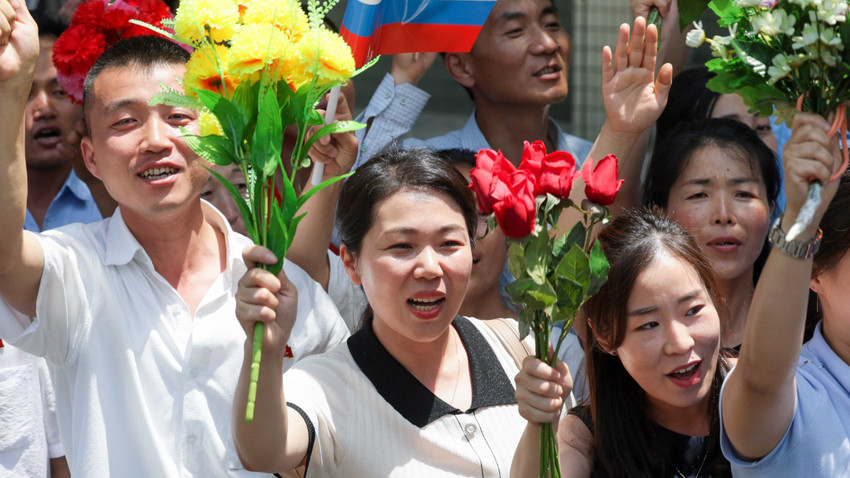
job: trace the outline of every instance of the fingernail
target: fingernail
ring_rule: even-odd
[[[272,253],[271,252],[267,252],[265,255],[265,258],[267,262],[273,263],[277,261],[277,260],[276,256]]]

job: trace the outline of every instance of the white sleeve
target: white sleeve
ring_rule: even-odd
[[[43,410],[43,418],[48,457],[51,459],[61,457],[65,455],[64,447],[60,436],[59,427],[56,409],[56,401],[51,379],[48,372],[46,362],[42,359],[38,359],[38,374]]]

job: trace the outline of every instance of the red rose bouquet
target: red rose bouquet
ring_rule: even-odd
[[[160,0],[88,0],[81,3],[74,12],[70,26],[56,41],[53,48],[53,61],[57,71],[57,79],[60,85],[75,103],[82,103],[84,80],[97,58],[109,47],[122,39],[143,35],[158,35],[149,29],[129,22],[132,18],[163,29],[163,19],[171,19],[172,15],[168,6]]]
[[[593,160],[588,160],[581,172],[577,171],[575,160],[569,153],[558,151],[547,154],[543,142],[526,143],[519,169],[498,152],[482,149],[477,156],[476,166],[470,174],[480,210],[489,215],[488,222],[491,229],[497,224],[509,239],[509,269],[516,279],[505,288],[513,302],[523,306],[518,318],[522,337],[533,331],[536,345],[536,357],[549,364],[553,363],[579,309],[607,280],[608,262],[600,246],[592,238],[592,229],[597,224],[607,222],[607,206],[613,202],[624,180],[617,180],[617,159],[614,155],[605,156],[593,169]],[[541,433],[540,477],[560,476],[556,444],[551,424],[544,424]],[[563,208],[574,207],[584,216],[567,234],[558,235],[558,221]],[[580,173],[586,185],[585,192],[587,199],[580,207],[569,199],[573,181]],[[553,356],[549,354],[551,331],[558,324],[562,325]]]

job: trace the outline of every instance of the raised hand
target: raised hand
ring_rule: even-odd
[[[609,125],[617,132],[639,134],[652,126],[665,107],[672,82],[672,66],[668,64],[662,66],[656,79],[655,74],[658,32],[654,25],[647,27],[645,17],[636,17],[634,24],[634,30],[629,41],[630,27],[626,24],[621,25],[614,55],[608,46],[604,47],[602,55],[602,87],[603,101]]]
[[[515,378],[516,386],[516,394],[520,415],[531,423],[558,423],[563,405],[572,390],[573,383],[571,375],[565,363],[558,359],[554,368],[549,366],[531,355],[523,359],[522,368]]]
[[[813,222],[812,228],[816,228],[820,218],[837,190],[839,181],[828,182],[828,178],[840,167],[842,159],[838,146],[838,136],[831,138],[827,135],[830,125],[826,120],[818,115],[809,113],[796,113],[792,125],[792,134],[783,151],[783,161],[785,170],[786,214],[791,220],[795,219],[803,203],[805,202],[809,184],[813,178],[819,180],[824,186],[821,204]]]
[[[322,181],[349,172],[356,159],[358,150],[358,141],[353,131],[324,136],[315,142],[307,155],[314,161],[324,163],[325,167]],[[337,106],[335,121],[352,120],[351,108],[344,94],[340,94]]]
[[[286,277],[283,271],[277,277],[265,270],[257,267],[257,264],[274,264],[278,259],[267,249],[260,246],[250,246],[243,251],[243,258],[249,269],[239,282],[236,297],[236,315],[251,342],[254,332],[254,323],[265,322],[265,335],[263,341],[263,355],[270,353],[282,359],[297,313],[297,289]]]
[[[434,64],[438,54],[434,52],[426,53],[406,53],[393,55],[392,64],[390,74],[393,76],[395,85],[406,83],[417,84],[425,74]]]
[[[26,87],[27,92],[30,87],[39,50],[37,27],[23,0],[0,0],[0,86],[10,83],[20,87]]]

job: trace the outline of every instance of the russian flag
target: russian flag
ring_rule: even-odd
[[[496,0],[348,0],[341,30],[341,34],[351,47],[358,68],[377,55],[413,52],[469,52]]]

